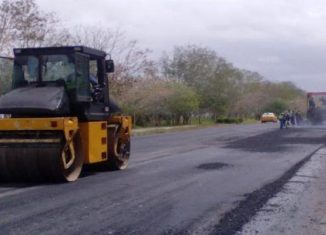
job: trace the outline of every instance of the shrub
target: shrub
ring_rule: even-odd
[[[232,117],[219,117],[218,119],[217,117],[216,123],[232,124],[239,124],[243,122],[243,119],[242,118]]]

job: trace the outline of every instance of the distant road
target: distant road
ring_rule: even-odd
[[[217,128],[215,127],[132,138],[132,153],[129,170],[117,172],[100,172],[88,171],[76,183],[66,184],[28,185],[6,184],[0,185],[0,234],[178,234],[231,234],[236,232],[254,216],[256,211],[260,210],[266,201],[278,192],[286,182],[309,158],[312,153],[324,145],[326,134],[322,129],[295,129],[279,130],[277,124],[257,124],[253,125],[236,125]]]

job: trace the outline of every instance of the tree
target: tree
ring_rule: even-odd
[[[54,31],[57,23],[58,22],[54,13],[46,13],[40,10],[38,6],[34,0],[15,0],[11,1],[5,0],[0,3],[0,53],[6,55],[10,55],[13,47],[29,47],[40,46],[45,44],[47,40],[47,36],[49,36],[51,31]]]
[[[127,89],[133,85],[133,81],[138,77],[143,77],[145,73],[152,69],[153,65],[153,61],[149,60],[148,55],[150,52],[149,50],[140,48],[137,41],[127,39],[125,33],[120,30],[115,30],[107,27],[95,26],[90,27],[86,26],[76,26],[73,28],[68,30],[67,39],[62,45],[83,45],[105,51],[111,55],[115,62],[115,71],[114,75],[110,77],[110,82],[111,92],[116,96],[122,96]]]
[[[172,92],[167,98],[167,107],[172,116],[174,116],[175,124],[179,124],[181,119],[183,120],[183,124],[189,124],[190,118],[192,114],[198,110],[199,106],[199,101],[197,93],[191,88],[182,82],[174,82],[172,81],[167,84],[169,89],[173,91]]]
[[[11,8],[10,3],[8,0],[4,0],[6,1],[0,2],[0,53],[2,53],[2,55],[8,55],[11,48],[9,48],[10,43],[11,39],[11,30],[13,27],[13,19],[12,15],[10,11]]]
[[[280,99],[276,99],[271,102],[264,107],[263,112],[272,112],[278,114],[279,114],[284,111],[288,109],[289,107],[289,106],[285,101]]]
[[[176,47],[171,58],[167,56],[163,57],[162,62],[163,73],[166,78],[173,79],[184,82],[195,90],[199,96],[201,110],[205,112],[208,111],[215,115],[214,116],[226,114],[237,98],[238,96],[238,90],[236,89],[242,78],[241,72],[223,58],[218,56],[215,51],[206,48],[195,46],[188,46],[186,47]]]
[[[150,122],[153,125],[161,125],[161,120],[166,120],[171,118],[171,115],[167,107],[167,102],[168,98],[173,92],[167,85],[165,81],[161,80],[145,79],[137,79],[134,83],[134,85],[127,90],[124,94],[119,101],[125,111],[134,117],[134,123],[138,125],[145,125]]]
[[[47,34],[51,29],[56,22],[57,22],[53,13],[45,13],[39,10],[38,5],[32,0],[18,0],[10,3],[10,11],[12,15],[13,21],[14,26],[12,32],[12,36],[14,40],[15,46],[22,47],[30,47],[39,46],[43,44],[46,38]]]

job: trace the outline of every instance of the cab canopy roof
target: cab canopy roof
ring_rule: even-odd
[[[16,48],[13,50],[15,56],[34,55],[50,55],[65,54],[69,54],[77,52],[79,52],[87,55],[90,56],[90,59],[102,59],[106,57],[106,52],[91,48],[83,46],[66,46],[62,47],[46,47],[26,48]]]
[[[322,96],[326,95],[326,92],[309,92],[308,91],[307,96]]]

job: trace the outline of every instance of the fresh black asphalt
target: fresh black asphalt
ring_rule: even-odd
[[[221,127],[215,127],[132,138],[132,154],[129,168],[125,171],[109,172],[87,170],[77,182],[68,184],[0,184],[0,234],[233,234],[241,228],[267,200],[280,190],[282,186],[295,171],[308,160],[312,153],[325,144],[326,130],[308,128],[279,130],[275,124],[257,124],[253,125],[236,125]]]

